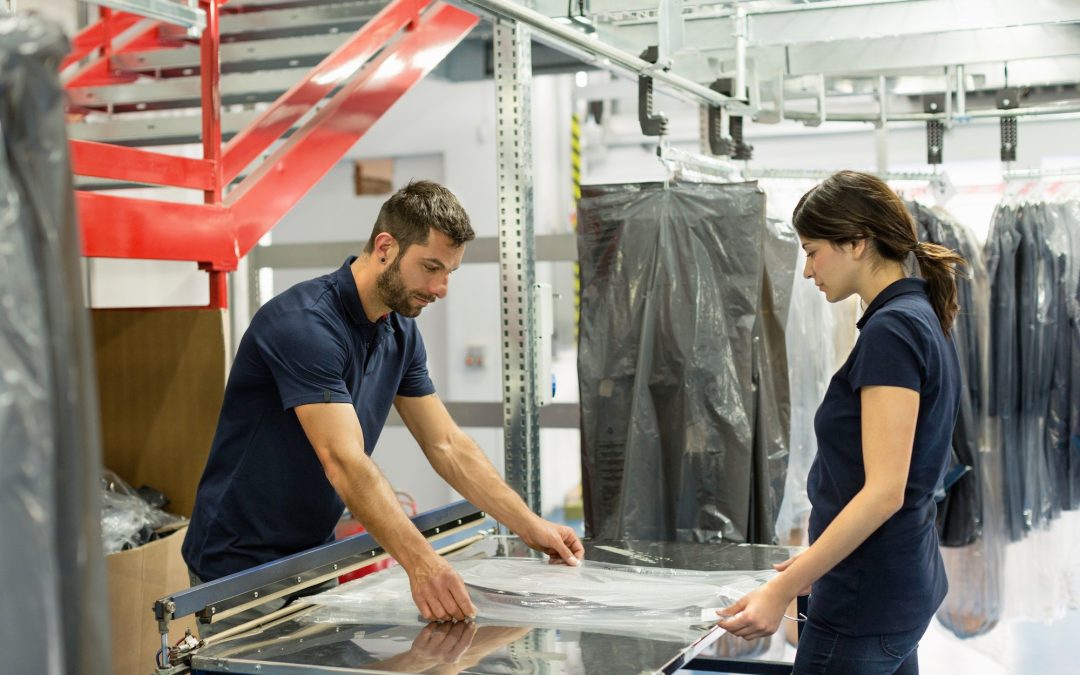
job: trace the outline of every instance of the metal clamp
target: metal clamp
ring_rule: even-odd
[[[943,147],[944,123],[940,118],[926,121],[927,135],[927,162],[931,165],[941,165],[943,157]],[[923,96],[924,112],[932,114],[942,114],[945,109],[945,94],[935,94]]]
[[[1016,161],[1017,155],[1018,131],[1018,124],[1016,116],[1001,116],[1000,121],[1000,157],[1002,162],[1009,162]],[[1001,110],[1012,110],[1020,107],[1021,91],[1017,88],[1004,88],[997,93],[996,100],[996,107]]]
[[[667,117],[661,112],[653,113],[653,77],[643,74],[638,77],[638,85],[639,121],[643,136],[661,136],[667,134]],[[640,58],[650,63],[657,63],[659,56],[658,46],[652,45],[643,51]]]
[[[708,112],[709,140],[710,150],[713,154],[728,156],[737,160],[748,160],[752,159],[753,146],[745,143],[743,136],[743,128],[744,120],[742,116],[735,115],[727,115],[725,109],[711,105]],[[732,96],[735,84],[731,78],[719,78],[710,85],[711,89],[726,96]],[[729,137],[723,137],[723,117],[728,116],[728,127]]]

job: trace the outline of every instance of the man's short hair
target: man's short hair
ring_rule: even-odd
[[[431,229],[435,229],[450,238],[456,248],[474,239],[475,235],[467,214],[454,194],[446,188],[432,181],[421,180],[412,182],[400,189],[383,204],[364,251],[370,254],[374,249],[374,241],[379,234],[385,232],[391,234],[399,244],[401,255],[413,244],[426,244]]]

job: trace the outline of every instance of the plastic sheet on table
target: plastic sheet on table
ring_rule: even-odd
[[[771,570],[741,571],[699,571],[628,566],[586,561],[574,568],[533,559],[480,559],[451,562],[465,582],[478,613],[477,620],[486,623],[566,628],[682,641],[700,634],[700,628],[716,622],[715,610],[730,605],[777,574]],[[304,617],[311,622],[371,622],[408,624],[423,623],[412,601],[409,579],[402,568],[395,567],[307,599],[322,607]]]

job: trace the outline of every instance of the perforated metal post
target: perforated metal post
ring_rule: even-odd
[[[535,394],[535,354],[532,347],[536,336],[535,313],[532,289],[535,282],[531,134],[531,30],[514,21],[497,19],[494,33],[494,69],[497,104],[496,134],[497,138],[499,228],[499,255],[501,290],[502,359],[506,480],[519,493],[534,512],[540,512],[539,412]]]

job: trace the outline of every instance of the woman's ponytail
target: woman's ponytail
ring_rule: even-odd
[[[955,319],[959,311],[957,284],[956,278],[961,275],[961,268],[967,265],[966,261],[954,251],[943,246],[925,242],[918,242],[914,248],[914,252],[919,265],[922,276],[926,280],[929,299],[945,335],[949,335]]]

